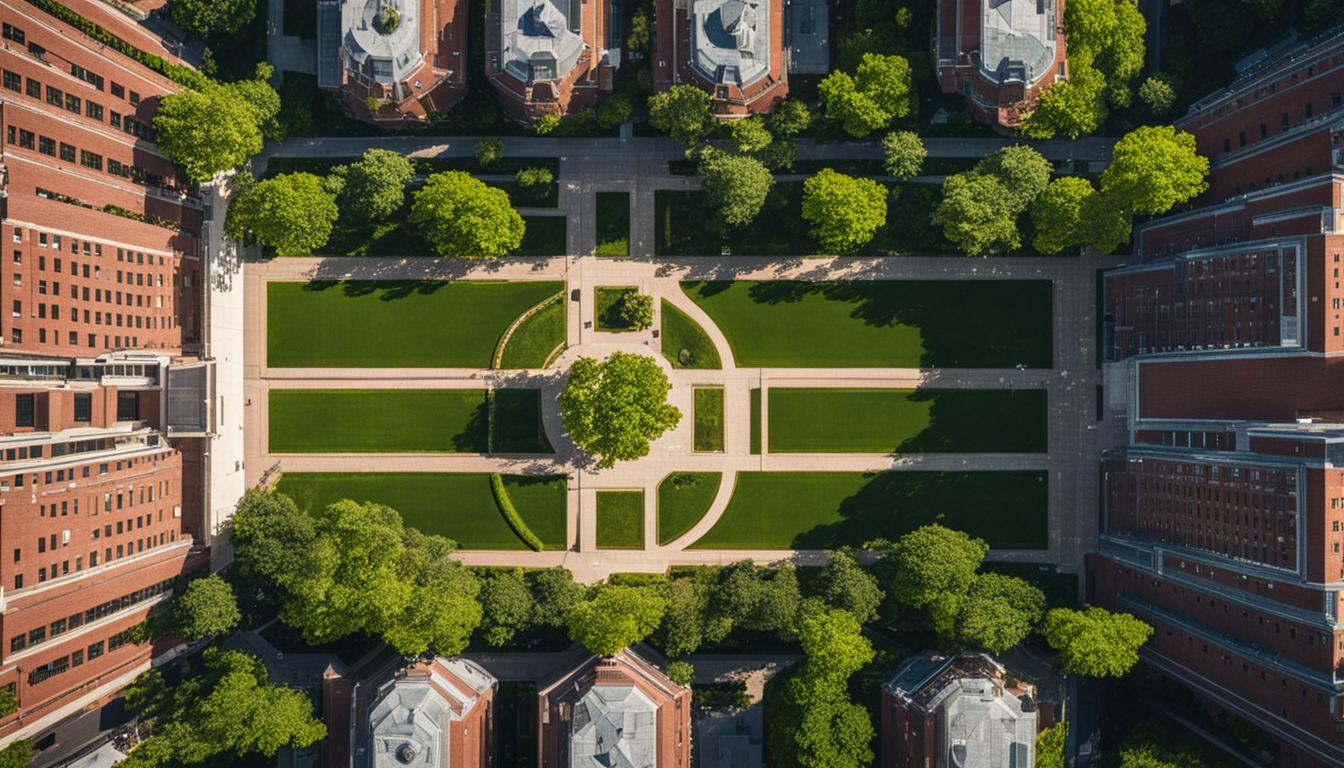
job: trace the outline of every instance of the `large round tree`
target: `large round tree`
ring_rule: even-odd
[[[521,245],[525,227],[523,219],[511,206],[507,193],[500,189],[493,188],[464,172],[450,171],[431,175],[422,189],[415,193],[410,220],[419,226],[429,244],[438,255],[448,257],[487,258],[504,256]]]
[[[336,203],[318,176],[303,172],[280,175],[259,182],[245,189],[231,204],[226,215],[225,228],[230,236],[240,240],[247,231],[260,243],[273,247],[279,256],[309,255],[326,244],[338,215]]]
[[[654,359],[636,354],[617,352],[604,360],[581,358],[571,366],[569,381],[559,397],[564,427],[577,445],[597,458],[599,468],[610,468],[618,461],[637,459],[648,454],[650,442],[680,422],[681,411],[666,402],[671,383]]]

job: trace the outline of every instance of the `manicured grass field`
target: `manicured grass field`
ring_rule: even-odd
[[[548,439],[542,422],[541,403],[541,391],[537,389],[501,389],[495,391],[494,426],[493,449],[495,453],[552,453],[554,449]]]
[[[487,416],[484,390],[358,390],[271,390],[269,402],[269,449],[274,453],[445,452],[485,453],[487,449]],[[539,400],[533,400],[535,418],[539,418]]]
[[[637,330],[634,326],[623,321],[620,317],[619,312],[622,304],[626,297],[638,293],[638,288],[631,286],[604,286],[595,288],[595,307],[594,312],[597,330],[609,332],[624,332]]]
[[[284,473],[278,483],[278,490],[293,497],[300,508],[311,513],[341,499],[381,503],[398,510],[405,524],[428,534],[442,535],[455,540],[463,549],[527,549],[504,520],[490,491],[488,475],[483,473]],[[505,485],[520,514],[549,550],[566,547],[566,478],[510,475],[504,478]]]
[[[753,387],[750,391],[750,455],[757,455],[761,454],[761,390]]]
[[[510,255],[520,257],[539,257],[564,256],[566,249],[567,218],[561,214],[556,216],[524,216],[525,232],[520,247]]]
[[[597,237],[596,254],[602,256],[627,256],[629,252],[630,223],[629,192],[596,192],[596,229]]]
[[[564,288],[561,282],[331,281],[307,283],[273,282],[267,285],[268,365],[272,367],[489,367],[494,348],[503,332],[522,312]]]
[[[407,220],[408,205],[390,220],[367,223],[337,222],[327,243],[319,251],[317,255],[328,256],[422,257],[436,258],[434,253],[416,225]],[[519,247],[509,255],[521,257],[558,256],[565,254],[566,217],[555,215],[522,216],[525,226],[524,235]]]
[[[713,452],[722,452],[724,448],[724,391],[722,387],[697,387],[693,390],[694,400],[694,430],[693,447],[694,451]]]
[[[937,390],[821,388],[772,388],[767,391],[770,452],[861,452],[884,453],[961,452],[1044,452],[1046,448],[1046,396],[1044,390]]]
[[[661,303],[661,349],[674,368],[699,369],[718,369],[723,366],[717,350],[707,334],[696,322],[664,299]]]
[[[514,331],[505,345],[502,353],[499,367],[503,369],[532,369],[544,367],[554,352],[566,343],[566,309],[562,294],[522,322]]]
[[[644,495],[642,491],[598,491],[596,495],[597,501],[597,547],[603,549],[642,549],[644,544],[643,522],[644,518]]]
[[[708,313],[728,339],[738,366],[785,367],[959,367],[1010,368],[1021,363],[1038,369],[1052,366],[1052,285],[1051,281],[1001,280],[956,281],[857,281],[849,282],[739,281],[685,282],[682,289]]]
[[[658,533],[660,545],[666,545],[687,532],[706,514],[719,488],[722,478],[721,473],[705,472],[679,472],[670,474],[662,480],[658,488]]]
[[[696,549],[830,549],[845,545],[858,546],[877,538],[893,539],[920,526],[934,522],[985,539],[995,549],[1043,549],[1047,547],[1048,491],[1045,472],[936,472],[894,471],[877,473],[837,472],[739,472],[731,501],[716,525],[692,546]]]

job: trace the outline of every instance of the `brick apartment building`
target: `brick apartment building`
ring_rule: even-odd
[[[312,0],[317,3],[317,70],[319,87],[337,93],[346,111],[360,120],[387,127],[425,125],[431,112],[446,112],[461,100],[467,90],[467,0]]]
[[[658,0],[653,76],[655,90],[663,91],[678,83],[694,84],[710,92],[713,114],[725,119],[771,112],[788,94],[789,50],[785,43],[785,3],[781,0]]]
[[[574,0],[501,0],[488,6],[486,15],[485,74],[497,93],[502,108],[512,119],[528,125],[543,114],[568,115],[593,105],[601,95],[612,91],[615,72],[620,62],[621,31],[614,22],[613,7],[609,2]]]
[[[208,565],[209,526],[203,521],[204,451],[211,387],[209,364],[201,360],[203,319],[200,249],[203,203],[153,142],[152,117],[158,99],[179,89],[172,81],[23,0],[0,0],[0,133],[3,188],[0,211],[0,464],[0,670],[0,685],[14,688],[20,711],[0,719],[0,737],[38,734],[65,715],[119,690],[166,648],[133,630],[152,612],[161,609],[189,572]],[[149,46],[145,32],[93,0],[64,0],[62,4],[138,46]]]
[[[1104,277],[1104,345],[1113,404],[1124,403],[1127,444],[1102,456],[1103,497],[1099,552],[1088,560],[1088,593],[1102,605],[1133,612],[1156,629],[1142,657],[1213,703],[1263,728],[1279,740],[1282,766],[1344,765],[1344,626],[1340,615],[1344,562],[1344,293],[1340,287],[1344,238],[1344,159],[1339,150],[1344,122],[1344,38],[1334,35],[1303,43],[1239,77],[1230,87],[1196,103],[1178,125],[1194,134],[1200,151],[1213,157],[1210,188],[1193,209],[1136,227],[1131,264]]]
[[[937,0],[931,53],[941,92],[962,94],[973,117],[1006,134],[1020,126],[1024,115],[1032,109],[1043,91],[1057,81],[1067,79],[1066,44],[1063,32],[1064,0]]]

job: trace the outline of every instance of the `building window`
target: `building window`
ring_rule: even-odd
[[[7,70],[3,70],[3,87],[16,92],[22,92],[22,77],[17,73]]]
[[[98,121],[102,121],[103,117],[103,107],[95,102],[91,101],[86,101],[85,106],[87,116]]]
[[[74,420],[77,422],[87,422],[91,421],[92,399],[91,393],[74,393]]]
[[[38,81],[37,81],[30,78],[26,80],[25,90],[28,97],[40,99],[42,95],[42,84]]]
[[[36,138],[34,133],[28,130],[20,129],[18,133],[18,143],[21,148],[32,150],[34,147]]]
[[[16,394],[15,409],[15,425],[21,427],[33,427],[35,406],[34,397],[33,393]]]
[[[134,391],[119,391],[117,401],[117,421],[133,421],[139,419],[139,413],[138,392]]]
[[[63,142],[60,145],[60,159],[67,162],[74,163],[76,160],[76,148]]]
[[[12,40],[17,43],[21,44],[25,44],[25,33],[21,28],[15,27],[8,23],[3,23],[3,38]]]
[[[66,110],[75,114],[78,115],[82,112],[83,106],[82,99],[67,92],[65,95],[65,101],[64,106]]]
[[[38,151],[43,154],[54,157],[56,154],[56,144],[54,140],[46,136],[38,136]]]
[[[85,150],[80,150],[80,164],[85,167],[101,171],[103,166],[103,159],[101,155]]]
[[[64,92],[59,89],[49,85],[45,89],[47,103],[51,104],[58,107],[64,107],[65,101],[64,96]]]

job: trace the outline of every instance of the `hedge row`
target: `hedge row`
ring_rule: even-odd
[[[543,550],[543,544],[539,538],[524,521],[514,505],[504,486],[501,474],[497,473],[491,473],[490,482],[492,493],[497,504],[507,523],[519,538],[533,551],[539,551]]]
[[[173,64],[161,57],[136,47],[55,0],[26,0],[32,5],[83,32],[97,41],[112,48],[185,87],[195,90],[202,90],[209,85],[209,79],[202,74],[185,66]]]

